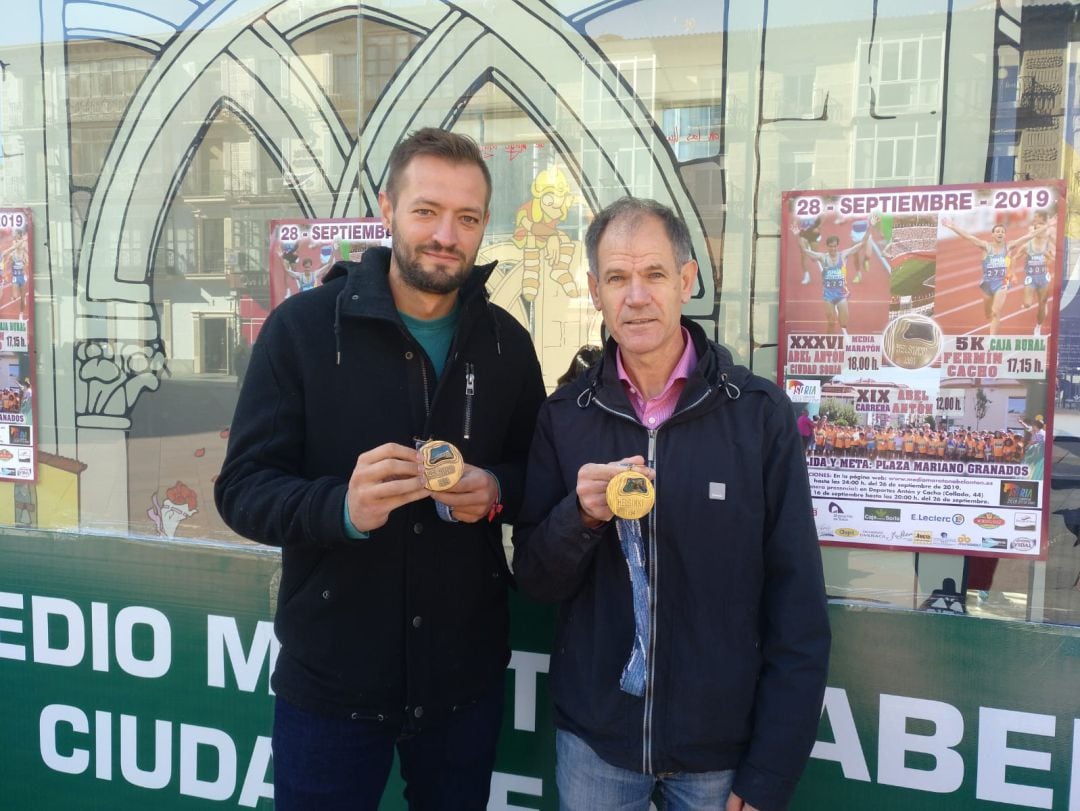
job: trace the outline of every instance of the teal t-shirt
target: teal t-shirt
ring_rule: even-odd
[[[455,303],[454,309],[446,316],[430,320],[418,319],[399,312],[400,317],[410,333],[422,347],[433,364],[437,378],[441,376],[446,364],[447,355],[451,344],[459,314],[459,304]]]
[[[448,353],[452,340],[459,314],[459,307],[457,301],[451,313],[443,317],[429,320],[413,318],[399,311],[399,315],[409,332],[422,347],[434,366],[436,378],[440,377],[445,368]],[[357,530],[349,519],[347,501],[344,507],[344,522],[346,535],[355,539],[368,538],[368,533]]]

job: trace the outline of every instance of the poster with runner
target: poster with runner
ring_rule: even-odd
[[[33,278],[31,214],[30,209],[14,208],[0,208],[0,480],[30,483],[36,479],[36,442],[33,394],[36,378],[31,352],[33,344]]]
[[[1065,210],[1063,182],[796,192],[783,194],[778,374],[810,434],[805,441],[819,539],[826,544],[1009,557],[1046,558],[1049,472]]]
[[[296,219],[270,221],[270,302],[272,308],[290,296],[318,286],[327,270],[338,260],[359,261],[364,250],[375,245],[390,245],[390,235],[380,218]]]

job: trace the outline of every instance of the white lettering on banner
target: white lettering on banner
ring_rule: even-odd
[[[207,619],[207,658],[208,686],[222,688],[226,687],[225,672],[226,653],[238,687],[242,692],[255,692],[264,667],[272,673],[281,646],[274,634],[272,621],[258,621],[248,654],[245,657],[243,644],[235,617],[209,615]],[[268,679],[268,692],[273,695]]]
[[[155,609],[139,606],[133,606],[119,610],[115,622],[115,654],[120,668],[130,675],[146,678],[157,678],[166,674],[171,666],[171,628],[167,617],[161,612]],[[144,660],[136,658],[133,646],[134,630],[137,625],[143,625],[151,629],[152,653],[150,659]]]
[[[8,642],[3,642],[0,635],[0,658],[4,658],[22,661],[26,661],[26,651],[24,645]],[[5,592],[0,592],[0,608],[9,608],[23,611],[23,595]],[[0,617],[0,634],[9,633],[21,635],[23,631],[23,624],[21,620]]]
[[[961,743],[964,733],[963,717],[957,708],[945,702],[884,694],[879,697],[878,760],[877,783],[936,793],[953,793],[963,785],[965,770],[964,758],[955,748]],[[1052,753],[1008,746],[1009,732],[1057,738],[1057,718],[1049,715],[980,707],[979,712],[978,746],[975,767],[976,797],[980,799],[1032,808],[1053,808],[1053,789],[1006,781],[1008,767],[1053,773]],[[827,716],[835,743],[816,741],[810,758],[839,763],[845,778],[871,781],[846,692],[841,688],[827,688],[821,713]],[[1073,719],[1068,811],[1080,811],[1080,719]],[[929,756],[934,762],[933,769],[917,769],[907,766],[907,753]],[[933,731],[928,734],[911,734],[907,728],[909,719],[932,723]]]
[[[39,718],[39,743],[41,757],[46,766],[55,771],[68,774],[82,774],[89,766],[89,754],[86,750],[75,749],[68,755],[60,754],[57,748],[56,731],[58,725],[63,723],[70,727],[73,732],[84,734],[89,733],[89,724],[85,714],[79,709],[63,705],[50,705],[44,708]]]
[[[96,711],[95,716],[95,776],[102,780],[111,780],[113,772],[112,749],[112,735],[111,714],[104,711]]]
[[[1070,799],[1068,811],[1080,811],[1080,719],[1076,719],[1073,724],[1072,759],[1070,789]]]
[[[957,792],[967,785],[978,799],[1033,808],[1061,808],[1063,784],[1068,784],[1067,811],[1080,811],[1080,719],[983,707],[968,721],[957,707],[941,701],[887,694],[879,695],[876,775],[872,777],[846,690],[828,686],[821,711],[834,740],[816,741],[810,757],[839,764],[844,779],[902,787],[935,794]],[[42,762],[49,770],[68,775],[93,774],[99,781],[118,781],[153,790],[171,789],[184,796],[251,807],[274,794],[268,778],[272,760],[270,738],[260,735],[247,752],[227,730],[99,710],[95,712],[57,703],[43,707],[39,717],[39,749]],[[167,672],[172,645],[170,625],[161,612],[140,605],[119,610],[111,623],[109,605],[93,602],[87,611],[68,599],[29,596],[0,592],[0,611],[28,612],[32,626],[25,629],[21,616],[0,617],[0,657],[27,661],[27,647],[14,640],[25,633],[33,641],[32,661],[69,667],[91,659],[95,670],[109,671],[112,650],[120,667],[130,674],[149,679]],[[241,634],[235,617],[207,616],[207,685],[255,693],[264,668],[272,668],[279,650],[269,621],[257,622],[248,638]],[[549,673],[550,656],[532,651],[512,651],[515,731],[536,732],[539,675]],[[530,776],[495,772],[488,811],[532,811],[529,806],[511,804],[511,794],[543,798],[544,781]],[[1010,743],[1010,733],[1052,739],[1052,745]],[[1026,772],[1030,783],[1054,774],[1054,788],[1022,783]],[[1067,730],[1071,730],[1071,760],[1065,753]],[[149,659],[135,658],[135,651],[153,651]],[[968,747],[960,748],[967,730]],[[1066,779],[1059,769],[1070,769]]]
[[[852,712],[845,690],[827,686],[823,700],[822,715],[827,714],[835,742],[816,741],[811,754],[813,758],[838,762],[845,778],[855,780],[870,782],[871,778],[864,753],[861,747]]]
[[[959,711],[951,705],[937,701],[881,694],[879,709],[878,783],[938,793],[950,793],[957,790],[963,782],[964,764],[961,755],[952,748],[961,742],[964,730],[963,718]],[[933,769],[910,768],[905,764],[908,752],[924,754],[933,759],[935,765]],[[907,731],[908,718],[931,722],[935,731],[929,735],[914,734]]]
[[[514,730],[536,732],[536,708],[537,674],[549,672],[550,655],[514,650],[507,668],[514,671]]]
[[[154,720],[153,766],[148,770],[141,768],[138,761],[138,730],[139,720],[136,716],[120,714],[120,767],[122,775],[130,784],[148,789],[163,789],[170,783],[172,768],[172,723],[161,720]]]
[[[65,667],[76,667],[86,659],[88,639],[92,669],[98,672],[110,672],[110,648],[121,670],[130,675],[142,678],[160,678],[170,670],[172,650],[171,627],[166,616],[159,610],[143,606],[128,606],[118,611],[110,629],[108,604],[91,602],[89,636],[83,609],[73,601],[62,598],[32,595],[30,601],[32,659],[33,663]],[[0,657],[25,661],[27,657],[25,645],[0,641]],[[24,609],[23,595],[0,592],[0,608]],[[24,634],[23,620],[0,617],[0,633]],[[138,637],[140,650],[149,652],[148,658],[140,658],[135,651]],[[149,633],[139,632],[139,627],[145,627]]]
[[[83,659],[85,652],[85,625],[81,610],[73,601],[59,598],[31,596],[31,607],[33,658],[34,663],[71,667],[78,665]],[[62,618],[66,624],[66,642],[66,647],[53,647],[50,643],[50,617]]]
[[[231,798],[236,791],[238,773],[236,744],[227,732],[213,728],[158,720],[153,721],[152,767],[148,770],[139,766],[139,725],[147,723],[132,715],[120,714],[120,769],[123,779],[132,785],[153,790],[163,789],[172,782],[174,769],[173,756],[174,726],[179,739],[177,772],[180,795],[222,801]],[[45,707],[39,717],[39,747],[43,763],[53,771],[75,775],[86,773],[90,765],[90,750],[75,744],[68,753],[59,751],[58,738],[67,741],[73,736],[93,735],[96,778],[108,781],[113,780],[112,747],[113,713],[96,711],[92,729],[85,711],[68,705],[54,704]],[[238,801],[241,807],[255,807],[261,798],[273,798],[272,785],[265,780],[271,761],[271,746],[269,737],[259,736],[255,742]]]
[[[264,736],[257,736],[238,803],[242,807],[256,807],[260,798],[274,799],[273,784],[265,780],[272,760],[271,738]]]
[[[1056,732],[1056,717],[982,707],[980,711],[978,746],[979,768],[977,774],[976,798],[1031,808],[1049,809],[1053,807],[1053,793],[1051,789],[1006,782],[1006,769],[1010,766],[1050,772],[1051,753],[1012,748],[1008,746],[1008,734],[1014,732],[1053,737]]]
[[[497,771],[492,774],[490,789],[490,797],[486,811],[536,811],[531,807],[509,804],[508,797],[509,793],[525,794],[539,798],[543,797],[543,784],[542,779],[511,774],[502,773]]]
[[[91,626],[94,631],[94,643],[92,647],[92,662],[93,670],[100,672],[109,672],[109,649],[110,645],[108,627],[108,607],[105,603],[95,602],[91,604]]]
[[[182,724],[180,728],[180,794],[210,800],[222,801],[230,798],[236,785],[237,763],[236,749],[231,738],[221,730],[195,725]],[[213,779],[200,779],[197,772],[199,761],[199,747],[206,747],[216,751],[217,773]]]

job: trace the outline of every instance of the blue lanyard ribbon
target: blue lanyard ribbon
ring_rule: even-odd
[[[647,653],[650,641],[650,603],[649,584],[645,566],[645,554],[643,538],[639,519],[616,519],[616,526],[623,554],[627,562],[632,592],[635,627],[635,635],[630,655],[621,675],[620,687],[624,692],[637,696],[644,696],[647,667]]]

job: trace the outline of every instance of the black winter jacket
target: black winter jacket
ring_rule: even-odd
[[[598,366],[556,392],[541,409],[530,456],[525,502],[515,532],[514,572],[521,590],[537,599],[561,602],[550,676],[557,725],[583,738],[606,762],[642,773],[737,770],[733,791],[763,811],[785,808],[815,740],[825,683],[830,638],[821,565],[804,457],[790,401],[776,385],[733,363],[727,350],[707,340],[701,328],[684,318],[700,358],[672,417],[651,433],[638,420],[617,376],[612,340]],[[613,522],[591,531],[581,521],[575,492],[578,469],[587,462],[606,462],[640,453],[656,471],[656,507],[641,523],[654,616],[644,697],[620,691],[620,675],[633,645],[634,623],[630,579]]]
[[[468,463],[493,471],[501,485],[503,520],[512,521],[521,502],[527,449],[545,391],[530,336],[509,314],[489,303],[484,285],[493,266],[475,267],[461,291],[458,323],[444,370],[437,384],[432,364],[400,320],[388,285],[389,249],[366,250],[361,263],[338,263],[318,288],[289,298],[271,313],[256,341],[233,421],[226,459],[215,487],[215,501],[226,523],[242,536],[282,548],[282,572],[275,627],[281,646],[272,682],[276,694],[301,707],[329,715],[425,725],[486,693],[502,678],[508,659],[507,571],[498,522],[450,523],[440,520],[430,498],[394,510],[386,524],[361,541],[345,536],[343,514],[347,484],[359,453],[391,441],[412,447],[415,438],[439,438],[455,443]]]

